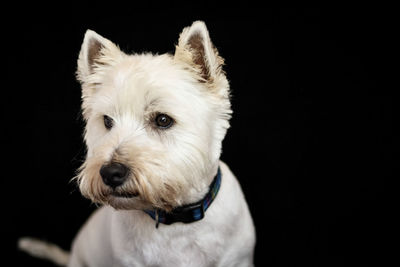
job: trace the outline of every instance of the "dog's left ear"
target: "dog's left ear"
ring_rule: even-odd
[[[196,21],[189,27],[185,28],[180,35],[179,41],[174,56],[175,59],[188,64],[197,72],[200,81],[204,82],[210,85],[214,85],[221,79],[226,80],[225,75],[222,70],[224,62],[223,58],[219,56],[217,49],[213,45],[210,39],[208,31],[204,22],[200,21]]]

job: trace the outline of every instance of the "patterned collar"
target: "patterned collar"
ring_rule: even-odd
[[[208,192],[203,199],[195,203],[189,204],[175,208],[171,212],[167,212],[163,210],[158,209],[152,210],[144,210],[156,223],[156,227],[157,229],[160,223],[168,225],[176,222],[191,223],[203,219],[205,212],[211,204],[217,195],[221,184],[221,171],[219,167],[217,173],[213,181],[210,185]]]

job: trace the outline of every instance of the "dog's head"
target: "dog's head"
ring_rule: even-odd
[[[211,42],[205,24],[201,22],[196,22],[181,33],[174,55],[166,54],[162,55],[140,54],[126,55],[115,44],[92,31],[87,30],[78,60],[77,76],[82,86],[82,111],[86,126],[84,135],[87,147],[87,157],[77,177],[81,192],[96,203],[108,204],[118,209],[144,209],[153,207],[168,210],[174,207],[197,200],[205,193],[216,171],[221,150],[221,143],[229,126],[230,113],[229,84],[222,70],[223,60]]]

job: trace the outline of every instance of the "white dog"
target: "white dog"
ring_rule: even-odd
[[[26,238],[20,240],[20,247],[32,254],[50,259],[61,265],[106,267],[119,266],[253,266],[253,253],[255,242],[255,231],[249,210],[238,182],[227,166],[219,160],[222,141],[228,128],[231,114],[228,82],[222,68],[223,60],[211,42],[205,24],[199,21],[182,31],[174,55],[125,54],[112,42],[89,30],[86,33],[79,57],[77,76],[82,86],[82,112],[86,122],[85,139],[87,146],[87,157],[77,177],[82,194],[96,203],[103,204],[85,224],[74,241],[71,254],[62,251],[56,246],[32,239]]]

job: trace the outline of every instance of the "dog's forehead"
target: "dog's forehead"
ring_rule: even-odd
[[[141,79],[150,82],[156,82],[174,79],[177,80],[183,75],[187,75],[189,73],[182,73],[182,66],[177,62],[168,54],[159,55],[145,54],[140,54],[138,55],[130,55],[128,56],[118,64],[115,67],[115,78],[118,79],[124,78],[127,80]]]
[[[173,57],[167,54],[159,55],[144,54],[142,55],[130,55],[107,71],[104,76],[102,84],[102,88],[99,92],[98,96],[105,99],[102,103],[108,102],[114,108],[127,111],[132,109],[141,110],[150,105],[161,105],[165,106],[180,105],[183,107],[192,99],[197,103],[200,91],[195,88],[201,86],[194,75],[178,62],[174,61]]]
[[[193,86],[195,79],[191,73],[187,71],[168,54],[160,55],[142,54],[144,55],[132,55],[127,57],[113,68],[107,78],[111,87],[110,89],[117,90],[127,90],[137,94],[144,93],[144,89],[159,88],[163,88],[166,90],[171,87]]]

